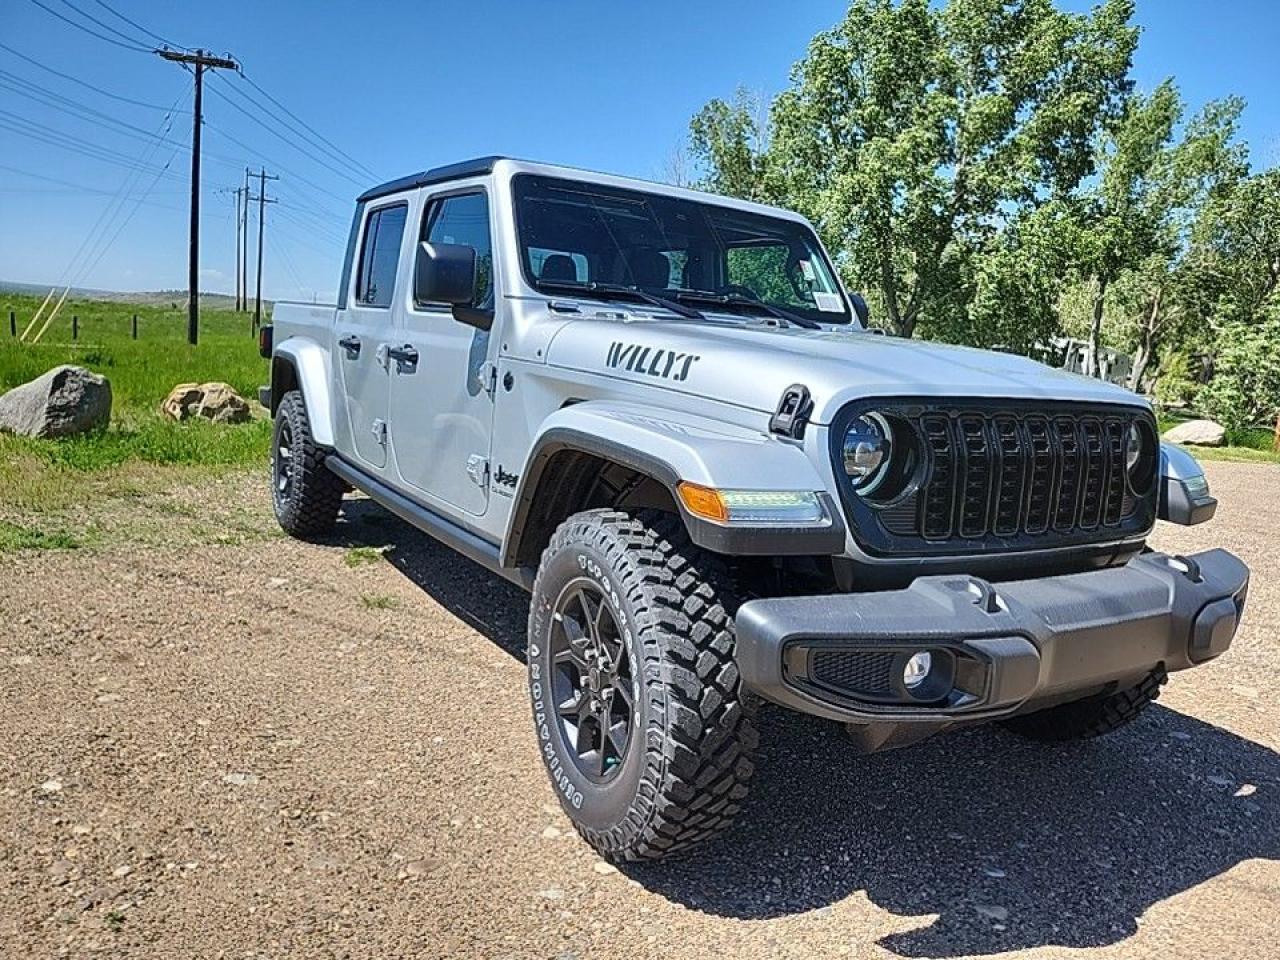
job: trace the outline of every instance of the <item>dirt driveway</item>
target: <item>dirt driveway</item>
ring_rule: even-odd
[[[939,738],[905,751],[859,759],[835,729],[776,711],[765,715],[755,800],[730,836],[687,861],[617,871],[595,858],[559,812],[534,748],[523,680],[524,596],[365,504],[356,505],[333,546],[306,546],[274,536],[258,478],[245,477],[109,506],[90,518],[100,543],[78,551],[0,555],[0,956],[329,957],[838,957],[1079,956],[1187,958],[1279,955],[1280,869],[1280,713],[1271,696],[1280,649],[1280,527],[1274,511],[1280,467],[1210,464],[1220,518],[1203,528],[1159,530],[1158,546],[1184,551],[1225,544],[1253,566],[1247,624],[1226,659],[1172,680],[1159,704],[1132,728],[1101,742],[1046,749],[989,727]]]

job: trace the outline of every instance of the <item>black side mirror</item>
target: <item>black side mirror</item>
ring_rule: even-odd
[[[476,254],[473,248],[465,245],[422,242],[419,246],[414,279],[414,298],[419,303],[442,303],[454,306],[471,304],[474,295],[476,267]]]
[[[491,329],[494,317],[494,310],[474,306],[474,295],[476,284],[477,262],[475,249],[470,246],[455,244],[420,242],[415,266],[414,283],[415,301],[419,303],[443,303],[451,306],[453,319],[484,331]]]
[[[870,316],[870,310],[865,298],[860,294],[855,292],[848,294],[855,314],[862,325],[867,327]]]

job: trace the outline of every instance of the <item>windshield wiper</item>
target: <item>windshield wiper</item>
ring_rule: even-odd
[[[700,320],[705,318],[701,312],[670,299],[653,294],[637,287],[595,281],[581,282],[575,281],[538,279],[535,284],[539,289],[586,293],[608,297],[627,296],[634,297],[653,306],[657,306],[686,318]]]
[[[737,293],[718,293],[710,291],[680,289],[673,292],[675,299],[726,305],[746,305],[756,307],[784,322],[808,329],[822,329],[818,323],[793,312],[756,298]]]

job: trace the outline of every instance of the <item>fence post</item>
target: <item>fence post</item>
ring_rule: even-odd
[[[1276,452],[1280,452],[1280,412],[1278,410],[1273,441],[1273,448]]]
[[[132,339],[136,341],[138,338],[138,317],[135,312],[132,317]]]
[[[72,332],[72,337],[73,341],[78,340],[78,315],[73,313]]]
[[[11,309],[9,312],[9,322],[11,337],[17,337],[16,322],[16,316],[15,311]]]

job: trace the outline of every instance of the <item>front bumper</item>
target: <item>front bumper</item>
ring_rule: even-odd
[[[1185,558],[1146,552],[1119,568],[995,584],[967,575],[921,577],[906,589],[870,593],[757,600],[744,604],[736,615],[737,657],[745,685],[765,698],[802,712],[848,722],[915,721],[931,723],[999,717],[1137,679],[1161,665],[1168,671],[1182,670],[1218,656],[1229,647],[1244,608],[1249,578],[1248,567],[1226,550],[1212,550]],[[927,681],[911,691],[902,684],[902,665],[917,651],[930,651],[934,669]]]

